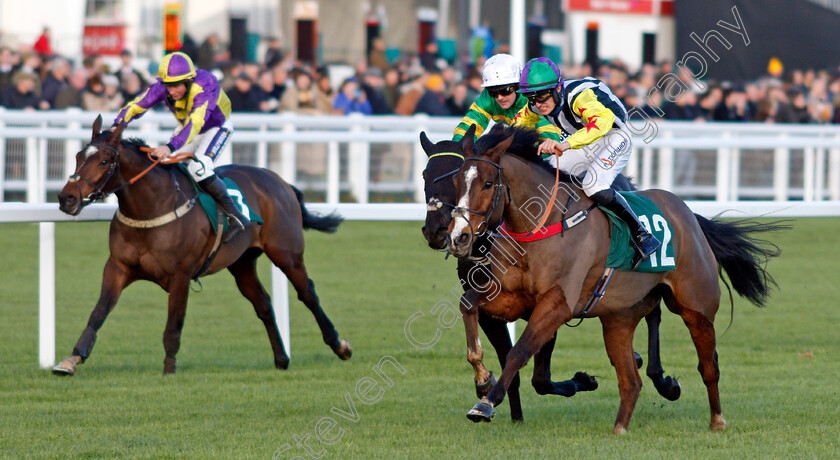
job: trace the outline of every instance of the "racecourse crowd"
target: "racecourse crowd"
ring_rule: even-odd
[[[482,89],[481,71],[485,57],[469,63],[467,59],[451,64],[439,57],[435,45],[430,43],[425,52],[388,61],[383,41],[376,39],[368,58],[354,64],[352,75],[334,86],[329,66],[310,65],[297,61],[281,49],[278,41],[271,40],[261,63],[231,61],[214,34],[200,44],[181,49],[193,58],[197,66],[214,72],[229,96],[234,111],[271,113],[288,111],[311,114],[391,114],[408,115],[423,113],[435,116],[463,116]],[[840,69],[783,71],[770,69],[774,73],[749,82],[728,82],[698,81],[669,62],[632,69],[618,59],[603,62],[595,68],[588,64],[561,67],[566,78],[593,76],[605,82],[629,109],[637,107],[651,117],[678,120],[782,123],[840,123]],[[100,112],[115,111],[141,93],[153,80],[153,75],[135,67],[131,52],[123,51],[118,68],[107,68],[100,57],[91,56],[76,64],[52,52],[42,36],[34,46],[21,49],[0,47],[0,105],[10,109],[45,110],[73,107]],[[668,74],[679,76],[681,83],[668,78]]]

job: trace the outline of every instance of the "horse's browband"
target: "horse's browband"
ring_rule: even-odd
[[[138,228],[155,228],[172,222],[185,215],[195,204],[197,198],[192,198],[173,211],[153,219],[145,220],[137,220],[129,218],[122,214],[119,209],[117,210],[116,217],[122,223],[131,227]]]
[[[434,154],[429,156],[428,158],[429,160],[436,157],[443,156],[455,156],[463,160],[464,156],[461,154],[454,152],[439,152],[441,153]]]

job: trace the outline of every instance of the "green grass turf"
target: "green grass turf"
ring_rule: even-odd
[[[502,403],[492,424],[472,424],[464,416],[476,401],[461,322],[441,331],[440,341],[426,351],[416,348],[405,338],[404,323],[418,311],[426,313],[413,330],[418,340],[430,340],[434,331],[431,310],[436,303],[454,304],[455,262],[427,248],[416,223],[345,223],[335,236],[307,232],[307,263],[324,308],[342,335],[354,345],[354,358],[343,363],[325,346],[311,314],[291,294],[292,360],[289,371],[275,371],[265,330],[227,272],[205,279],[203,292],[191,294],[176,376],[162,377],[162,333],[166,318],[166,295],[157,287],[141,281],[128,288],[101,330],[93,354],[73,378],[60,378],[38,368],[37,224],[7,224],[0,227],[3,272],[0,278],[0,350],[0,458],[269,458],[287,442],[292,448],[279,457],[308,456],[294,438],[307,436],[315,454],[331,458],[658,458],[836,458],[840,449],[840,321],[837,231],[840,219],[796,219],[794,231],[771,236],[784,253],[768,267],[781,286],[764,310],[736,298],[734,323],[728,330],[730,306],[724,301],[717,319],[723,412],[730,426],[725,433],[710,433],[707,394],[696,369],[696,354],[680,318],[663,312],[662,354],[665,371],[680,378],[684,395],[677,403],[664,401],[646,378],[628,433],[622,437],[610,434],[619,401],[615,375],[605,354],[599,321],[587,320],[579,329],[560,329],[552,363],[555,379],[567,379],[578,369],[598,376],[600,389],[570,398],[537,396],[529,385],[532,364],[524,368],[522,394],[525,423],[512,425],[507,404]],[[66,223],[57,225],[57,360],[70,353],[97,299],[107,248],[107,223]],[[356,385],[380,378],[372,368],[386,355],[395,358],[405,370],[405,375],[383,366],[394,386],[381,385],[381,399],[364,405],[356,395]],[[485,361],[498,376],[500,370],[494,352],[485,344]],[[634,347],[646,357],[645,325],[640,326]],[[330,412],[332,408],[351,413],[345,396],[355,404],[354,422]],[[325,446],[315,439],[315,428],[322,419],[322,437],[334,443]],[[270,280],[267,258],[259,265],[263,280]],[[338,423],[326,432],[328,416]]]

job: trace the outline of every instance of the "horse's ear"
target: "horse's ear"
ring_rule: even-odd
[[[421,145],[425,153],[429,156],[435,153],[434,150],[434,145],[428,138],[424,131],[420,133],[420,139]]]
[[[465,157],[473,156],[473,152],[472,149],[474,144],[474,140],[476,128],[477,125],[471,124],[469,129],[466,132],[460,141],[462,148]]]
[[[122,133],[126,124],[121,122],[114,130],[111,134],[109,138],[109,144],[116,144],[120,142],[122,138]]]
[[[94,139],[100,134],[101,130],[102,120],[102,116],[98,115],[93,124],[92,131],[92,140]]]
[[[502,155],[505,153],[512,143],[514,139],[514,135],[512,134],[509,136],[487,152],[486,157],[490,160],[497,163],[501,160]]]

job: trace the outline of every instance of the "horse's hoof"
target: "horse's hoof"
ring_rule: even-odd
[[[177,365],[176,366],[176,362],[175,358],[165,358],[164,363],[164,367],[163,374],[166,375],[170,375],[175,374]]]
[[[491,422],[495,414],[493,407],[488,403],[481,401],[474,406],[467,414],[467,418],[476,423],[481,422]]]
[[[670,401],[675,401],[679,399],[681,395],[681,386],[675,378],[669,376],[663,379],[663,383],[657,389],[661,396]]]
[[[595,391],[598,387],[598,383],[595,377],[591,376],[584,372],[576,372],[572,379],[576,386],[576,391]]]
[[[337,350],[335,350],[336,355],[342,360],[349,360],[352,355],[352,347],[350,343],[344,339],[340,339],[340,344]]]
[[[77,364],[81,363],[81,357],[75,356],[70,356],[62,361],[52,368],[52,374],[60,376],[71,376],[75,374]]]
[[[633,352],[637,367],[637,369],[641,369],[643,365],[643,359],[641,355],[637,352],[633,351],[635,352]]]
[[[710,425],[710,431],[724,431],[727,426],[725,421],[721,414],[713,415]]]
[[[475,381],[476,392],[478,399],[482,399],[486,397],[492,387],[496,384],[496,380],[491,370],[488,378],[485,382],[481,383]]]
[[[289,358],[287,356],[286,359],[282,361],[275,361],[275,367],[280,370],[287,370],[289,366],[290,362]]]
[[[623,426],[616,424],[613,430],[613,434],[618,435],[623,435],[627,433],[627,428]]]

